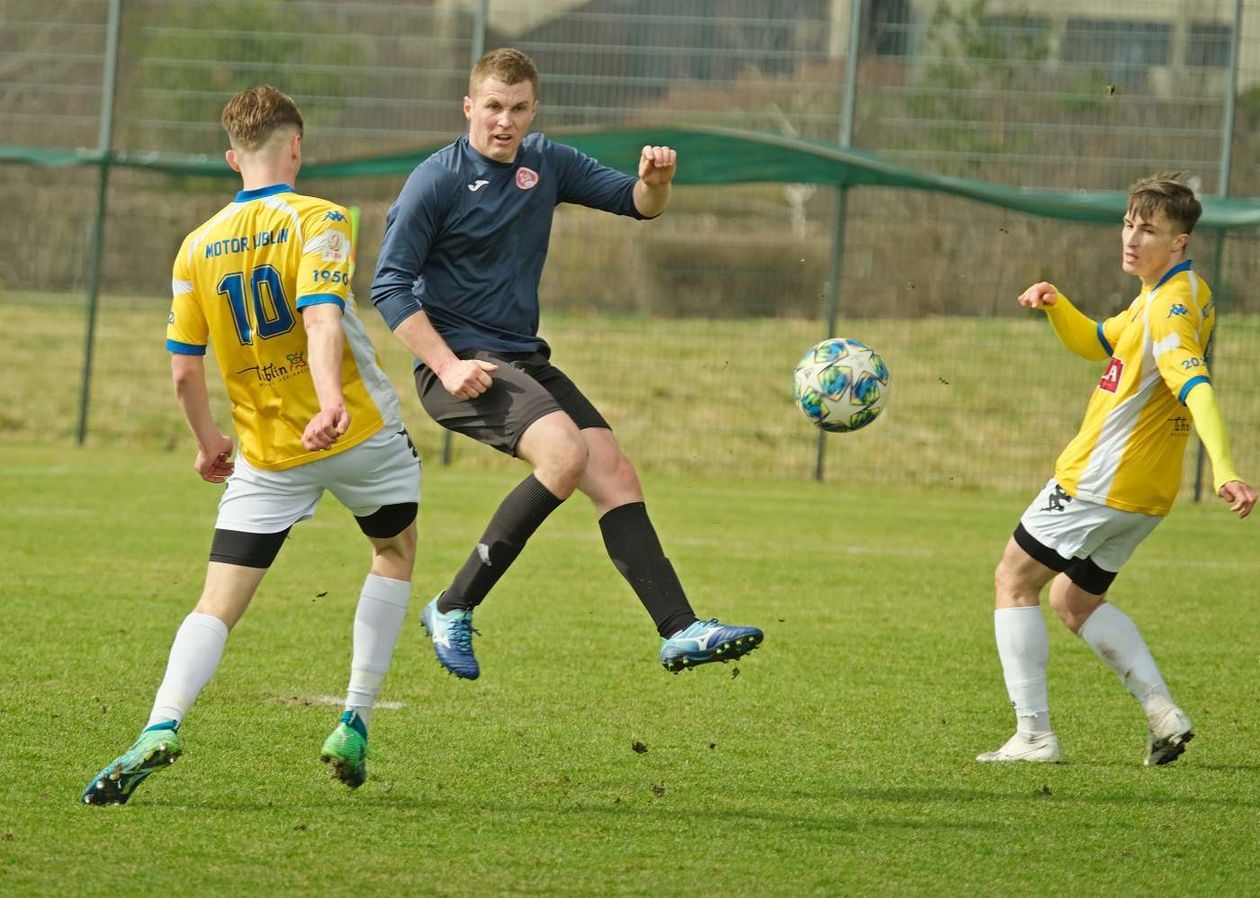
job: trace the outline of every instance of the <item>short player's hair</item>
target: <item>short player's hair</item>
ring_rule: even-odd
[[[227,133],[232,147],[237,150],[249,151],[258,150],[279,128],[294,127],[299,134],[303,133],[304,125],[301,113],[293,99],[270,85],[262,85],[241,91],[227,103],[222,112],[221,123]]]
[[[538,96],[540,78],[537,68],[530,57],[522,51],[512,48],[500,48],[485,53],[474,66],[470,74],[469,83],[469,96],[475,96],[482,81],[491,77],[496,78],[506,85],[510,86],[526,81],[531,83],[535,97]]]
[[[1181,229],[1181,233],[1190,234],[1202,213],[1202,207],[1193,190],[1186,182],[1186,176],[1183,171],[1161,173],[1140,179],[1132,185],[1129,192],[1127,212],[1134,213],[1149,221],[1157,212],[1162,211],[1167,218]]]

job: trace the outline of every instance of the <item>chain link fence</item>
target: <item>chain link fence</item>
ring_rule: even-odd
[[[543,73],[537,131],[580,125],[709,124],[835,143],[850,134],[854,146],[923,170],[1046,189],[1119,189],[1155,169],[1187,169],[1205,193],[1255,194],[1260,168],[1260,0],[1018,3],[999,0],[533,0],[210,0],[196,4],[122,0],[116,29],[103,0],[7,0],[0,26],[0,127],[8,146],[219,155],[225,146],[217,122],[223,103],[242,87],[267,81],[296,96],[306,116],[308,162],[436,144],[461,134],[468,67],[483,49],[514,45],[533,55]],[[1078,422],[1095,371],[1062,351],[1043,322],[1019,313],[1013,297],[1034,279],[1051,278],[1097,318],[1124,307],[1136,285],[1118,269],[1118,229],[1047,221],[940,195],[888,189],[851,190],[839,247],[836,192],[808,184],[679,189],[668,215],[647,226],[562,206],[543,284],[543,330],[564,366],[604,409],[633,458],[645,469],[808,476],[816,466],[816,432],[791,408],[789,374],[803,348],[825,335],[833,253],[843,250],[836,331],[875,343],[893,371],[893,398],[885,418],[865,432],[827,440],[827,474],[878,482],[1024,489],[1038,481]],[[187,449],[184,425],[169,394],[162,340],[171,260],[184,234],[231,199],[227,181],[113,169],[104,190],[99,322],[89,340],[86,310],[101,173],[96,167],[46,168],[0,165],[0,300],[10,323],[0,341],[7,372],[0,441],[73,441],[85,364],[92,366],[86,438]],[[1254,236],[1201,233],[1192,241],[1196,266],[1216,289],[1222,310],[1216,376],[1242,470],[1260,471],[1260,389],[1250,361],[1260,353],[1260,302],[1247,289],[1258,261]],[[362,210],[357,293],[365,298],[386,211],[402,179],[302,181],[300,188]],[[400,387],[422,452],[435,459],[443,439],[412,398],[408,358],[365,307],[387,369]],[[455,464],[500,464],[493,452],[456,440]],[[104,127],[112,33],[118,39],[111,122]],[[845,128],[846,90],[851,87],[854,114]],[[856,78],[845,83],[853,43]]]

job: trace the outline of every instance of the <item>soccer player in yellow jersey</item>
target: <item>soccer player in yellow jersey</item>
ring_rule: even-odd
[[[201,599],[178,629],[148,723],[135,744],[91,780],[81,798],[87,804],[123,804],[143,780],[181,755],[181,721],[218,666],[230,628],[240,619],[294,523],[311,517],[325,489],[352,511],[374,554],[355,613],[350,680],[342,718],[320,752],[335,776],[352,789],[365,782],[367,725],[406,614],[414,559],[420,476],[419,461],[400,419],[399,403],[356,316],[350,290],[350,231],[345,208],[292,189],[301,164],[302,116],[291,98],[268,86],[242,91],[226,105],[221,120],[229,138],[228,165],[242,175],[243,187],[234,200],[184,240],[173,268],[173,301],[167,331],[175,392],[197,442],[196,470],[207,483],[225,483]],[[233,461],[233,440],[216,425],[207,397],[203,358],[210,341],[228,392],[240,450]]]
[[[1044,310],[1061,341],[1076,354],[1107,363],[1088,406],[1080,431],[1059,456],[1054,475],[1024,514],[996,569],[995,635],[1006,686],[1016,714],[1017,732],[1001,748],[977,756],[983,762],[1059,760],[1059,742],[1050,724],[1046,679],[1048,639],[1038,600],[1043,587],[1050,583],[1049,602],[1059,619],[1112,668],[1144,710],[1148,723],[1147,766],[1175,761],[1195,734],[1190,719],[1176,704],[1133,620],[1106,600],[1107,591],[1123,563],[1169,511],[1181,483],[1182,462],[1192,421],[1212,462],[1215,491],[1241,519],[1253,510],[1257,494],[1236,472],[1205,357],[1215,318],[1211,292],[1185,257],[1190,234],[1201,213],[1201,205],[1176,172],[1140,179],[1131,189],[1122,231],[1122,268],[1141,280],[1141,291],[1127,309],[1099,323],[1082,314],[1052,283],[1036,283],[1019,296],[1020,305]]]

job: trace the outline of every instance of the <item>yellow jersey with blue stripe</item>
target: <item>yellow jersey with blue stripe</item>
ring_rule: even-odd
[[[1055,477],[1068,494],[1125,511],[1164,516],[1170,511],[1180,487],[1185,450],[1193,419],[1185,404],[1187,394],[1198,384],[1211,381],[1205,354],[1215,322],[1211,291],[1186,261],[1174,266],[1153,286],[1145,286],[1125,311],[1097,324],[1096,337],[1110,359],[1087,408],[1081,428],[1056,461]]]
[[[331,202],[296,193],[291,186],[281,184],[237,193],[235,200],[184,239],[172,270],[172,299],[165,344],[171,353],[204,355],[210,342],[226,385],[241,452],[252,465],[268,470],[282,470],[353,448],[386,425],[402,427],[398,399],[358,318],[350,289],[351,235],[347,210]],[[342,310],[344,335],[342,367],[343,390],[351,427],[329,451],[310,452],[301,445],[301,435],[320,407],[308,365],[306,332],[299,315],[302,309],[320,303],[336,303]]]

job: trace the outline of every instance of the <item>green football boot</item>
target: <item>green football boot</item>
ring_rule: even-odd
[[[156,724],[145,729],[129,749],[94,777],[82,794],[81,801],[86,804],[97,805],[125,804],[135,790],[150,774],[174,763],[182,751],[176,722],[172,720]]]
[[[325,740],[320,755],[321,761],[330,765],[332,776],[354,790],[367,780],[367,731],[361,717],[355,710],[345,710],[336,728]]]

